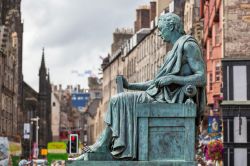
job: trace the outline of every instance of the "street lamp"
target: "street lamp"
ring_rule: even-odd
[[[37,102],[37,98],[33,96],[31,97],[25,97],[24,100],[25,108],[26,110],[24,115],[25,121],[26,122],[30,122],[31,126],[33,123],[33,121],[31,120],[33,117],[33,116],[36,112]],[[34,135],[33,132],[30,132],[29,150],[29,157],[33,156],[32,155],[32,151],[31,144],[33,136]],[[31,127],[33,128],[32,125]],[[34,119],[36,119],[35,117]]]
[[[32,125],[34,120],[36,123],[36,146],[35,151],[36,153],[35,152],[37,158],[38,156],[39,150],[38,146],[39,148],[38,143],[38,133],[39,127],[38,122],[40,118],[38,116],[35,118],[31,118],[31,123]]]
[[[36,142],[38,146],[38,133],[39,127],[38,122],[40,118],[38,116],[35,118],[31,118],[31,123],[32,125],[34,120],[36,123]]]

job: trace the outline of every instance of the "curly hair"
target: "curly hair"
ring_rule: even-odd
[[[161,24],[163,24],[163,26],[167,26],[168,27],[170,25],[174,25],[174,29],[181,34],[184,35],[186,34],[184,30],[184,27],[182,22],[179,16],[173,13],[167,13],[165,14],[164,14],[160,16],[158,21],[158,25]]]

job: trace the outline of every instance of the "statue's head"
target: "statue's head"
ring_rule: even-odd
[[[184,35],[185,33],[183,25],[179,16],[173,13],[167,13],[165,14],[160,16],[158,22],[158,28],[160,32],[159,36],[161,36],[161,37],[164,41],[169,42],[170,40],[170,36],[173,35],[174,32],[180,34],[180,35]]]

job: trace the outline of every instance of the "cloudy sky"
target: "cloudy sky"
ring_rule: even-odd
[[[36,90],[38,89],[38,75],[39,67],[41,62],[42,48],[45,47],[45,57],[47,68],[49,68],[52,84],[62,84],[64,87],[69,84],[79,84],[83,87],[87,87],[87,77],[83,73],[88,70],[92,70],[94,74],[98,75],[98,68],[100,68],[101,61],[100,56],[105,57],[109,51],[112,41],[112,32],[118,27],[126,27],[131,28],[136,17],[135,9],[140,5],[149,4],[150,0],[22,0],[22,16],[24,24],[23,62],[23,68],[24,80]]]

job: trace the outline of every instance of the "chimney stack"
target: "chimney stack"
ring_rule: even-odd
[[[141,6],[137,9],[136,10],[136,21],[134,23],[134,28],[135,32],[136,32],[143,28],[149,28],[150,26],[150,8],[147,6]]]
[[[153,21],[155,19],[156,15],[156,4],[157,6],[156,1],[151,1],[150,4],[150,21]]]

